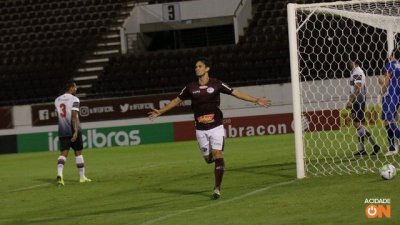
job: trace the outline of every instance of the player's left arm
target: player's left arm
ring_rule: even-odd
[[[176,97],[170,102],[162,108],[160,109],[155,109],[155,108],[151,110],[148,114],[148,118],[151,120],[155,119],[155,118],[160,116],[166,112],[179,105],[183,100],[182,100],[178,97]]]
[[[254,103],[260,106],[267,107],[269,107],[271,104],[271,100],[270,100],[265,97],[257,98],[236,89],[234,89],[232,93],[232,95],[239,99],[250,102]]]
[[[73,130],[73,135],[71,139],[71,142],[75,142],[78,136],[79,127],[78,123],[79,125],[79,116],[78,111],[74,110],[72,110],[71,117],[72,126]]]

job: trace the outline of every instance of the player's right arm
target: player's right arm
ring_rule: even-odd
[[[382,78],[381,76],[378,80],[378,81],[381,86],[381,95],[385,95],[385,94],[387,91],[387,87],[389,86],[391,75],[389,72],[385,72],[385,73]]]
[[[177,97],[174,99],[169,103],[162,108],[160,109],[151,109],[153,110],[148,113],[149,120],[150,119],[152,120],[175,107],[181,103],[183,101],[178,97]]]

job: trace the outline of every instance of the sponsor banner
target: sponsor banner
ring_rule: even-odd
[[[17,148],[19,153],[22,152],[34,152],[45,151],[49,150],[48,132],[43,132],[42,133],[24,134],[17,135]]]
[[[174,131],[174,141],[179,141],[194,140],[196,139],[195,128],[195,122],[193,121],[184,121],[182,122],[175,122],[173,123]]]
[[[340,115],[339,110],[322,110],[324,111],[320,111],[308,112],[304,113],[302,119],[303,130],[306,131],[312,131],[310,132],[319,131],[323,131],[336,130],[340,129]]]
[[[233,137],[254,136],[292,133],[294,133],[293,117],[293,113],[286,113],[284,114],[265,115],[242,117],[225,118],[223,122],[225,130],[226,137]],[[317,131],[338,130],[340,126],[339,110],[326,110],[322,111],[308,112],[303,115],[303,129],[306,131]],[[186,121],[182,122],[174,122],[174,135],[175,141],[193,140],[196,139],[194,123],[193,121]]]
[[[16,139],[16,135],[8,135],[6,136],[0,136],[0,144],[1,142],[0,150],[0,154],[11,153],[16,153],[17,151]]]
[[[371,105],[373,106],[368,106],[365,111],[365,123],[368,125],[378,125],[382,126],[383,122],[380,116],[382,110],[380,105]],[[353,121],[351,115],[351,109],[344,108],[346,109],[340,109],[340,121],[341,127],[352,127],[353,125]]]
[[[84,146],[85,149],[90,148],[98,148],[118,146],[132,146],[142,144],[170,142],[174,141],[173,138],[173,125],[170,123],[164,123],[162,124],[130,126],[105,128],[85,129],[82,130]],[[59,143],[58,132],[41,132],[43,133],[25,134],[17,135],[18,151],[19,152],[55,151],[59,149]]]
[[[171,99],[175,98],[178,94],[164,94],[166,95],[147,96],[107,99],[81,101],[80,108],[80,118],[82,122],[87,122],[122,119],[128,119],[146,117],[148,112],[153,108],[159,108],[164,106],[169,103]],[[32,117],[32,125],[36,126],[53,125],[57,124],[57,115],[54,104],[42,104],[38,105],[32,105],[31,109]],[[186,100],[181,103],[181,105],[166,113],[165,115],[174,115],[191,113],[190,100]]]
[[[13,128],[12,113],[12,107],[0,107],[0,129],[11,129]]]

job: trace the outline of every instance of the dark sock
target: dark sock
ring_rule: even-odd
[[[389,149],[390,151],[394,151],[395,149],[395,145],[394,141],[395,143],[394,136],[395,136],[394,132],[389,124],[388,126],[387,124],[386,128],[387,132],[387,136],[389,144]]]
[[[376,145],[376,143],[370,132],[367,130],[366,132],[366,136],[368,139],[371,145],[374,146]]]
[[[397,127],[395,123],[390,123],[390,125],[389,125],[393,132],[395,137],[398,139],[400,139],[400,131],[398,127]]]
[[[363,127],[361,127],[357,129],[357,132],[359,144],[359,152],[364,152],[365,150],[364,139],[365,141],[365,131]]]
[[[363,135],[362,137],[358,137],[359,143],[359,151],[361,152],[365,151],[365,147],[364,142],[365,138]]]
[[[220,189],[224,172],[224,159],[222,158],[217,158],[219,159],[215,159],[215,171],[214,169],[215,177],[215,188],[216,188]]]

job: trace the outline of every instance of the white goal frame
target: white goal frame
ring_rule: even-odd
[[[298,4],[290,3],[287,5],[288,25],[289,42],[291,75],[293,107],[294,126],[295,136],[296,167],[298,180],[307,176],[305,168],[305,152],[303,140],[302,108],[301,104],[302,100],[301,86],[299,68],[298,42],[297,35],[298,31],[296,13],[296,9],[303,8],[307,8],[316,13],[321,12],[326,12],[352,19],[364,23],[365,16],[371,17],[369,14],[363,15],[367,13],[355,13],[332,9],[321,8],[321,6],[359,4],[369,3],[388,2],[391,0],[355,0],[351,1],[342,1],[326,3],[304,4]],[[394,47],[396,33],[400,33],[400,17],[396,19],[398,25],[385,27],[383,24],[388,24],[384,21],[377,22],[380,24],[367,24],[371,26],[376,26],[387,31],[387,52],[390,53]],[[379,20],[385,20],[384,16],[378,17],[381,15],[373,15]],[[398,2],[397,0],[393,0],[390,2]],[[370,18],[368,20],[375,20]],[[391,21],[394,18],[390,18]]]

